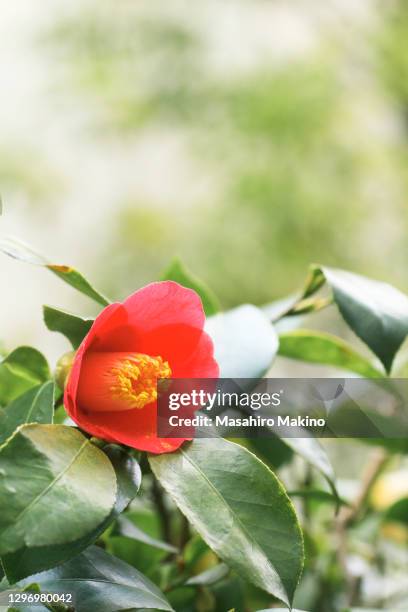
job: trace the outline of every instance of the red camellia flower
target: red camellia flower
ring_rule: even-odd
[[[195,292],[171,281],[164,281],[150,284],[131,295],[122,303],[115,303],[108,306],[99,314],[76,354],[65,390],[64,403],[71,418],[83,429],[93,435],[109,441],[156,453],[175,451],[186,439],[158,438],[156,433],[157,419],[157,379],[162,378],[216,378],[220,370],[214,358],[212,341],[203,330],[205,319],[201,300]]]

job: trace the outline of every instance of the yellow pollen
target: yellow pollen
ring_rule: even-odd
[[[172,373],[168,362],[163,360],[161,356],[154,357],[144,354],[136,353],[121,360],[107,372],[111,383],[110,390],[114,398],[129,405],[129,407],[139,409],[143,408],[144,406],[157,400],[157,380],[171,377]]]

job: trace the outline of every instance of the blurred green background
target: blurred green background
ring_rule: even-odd
[[[0,46],[5,77],[0,120],[3,136],[0,177],[4,206],[1,231],[18,235],[55,259],[77,266],[91,277],[109,295],[118,299],[157,276],[175,254],[214,288],[225,308],[244,301],[263,303],[287,294],[302,282],[308,262],[317,261],[385,279],[406,290],[407,244],[408,61],[407,57],[408,9],[405,2],[313,2],[241,1],[213,0],[205,3],[171,2],[59,2],[22,3],[5,9]],[[38,290],[61,302],[59,286],[37,273],[34,282],[26,279],[33,271],[17,272],[12,263],[1,261],[1,270],[12,277],[26,308],[24,289],[28,281],[35,304]],[[6,329],[2,336],[5,342],[16,334],[32,332],[31,320],[24,330]],[[64,303],[73,309],[88,308],[69,293]]]
[[[140,286],[159,277],[175,254],[214,289],[225,308],[247,301],[262,304],[287,295],[302,284],[309,262],[325,263],[391,282],[408,292],[408,214],[408,4],[402,0],[381,3],[375,0],[301,0],[295,3],[270,0],[155,1],[21,0],[2,6],[0,46],[3,85],[0,103],[0,182],[3,205],[0,233],[16,235],[56,261],[77,267],[112,299],[121,299]],[[84,314],[93,314],[92,305],[53,276],[1,257],[0,341],[8,350],[20,344],[34,344],[53,361],[68,347],[64,340],[41,325],[41,305],[45,302]],[[377,544],[377,532],[369,523],[351,560],[356,573],[365,574],[366,602],[377,604],[384,596],[383,568],[387,567],[392,589],[399,593],[407,551],[385,539]],[[324,594],[324,585],[340,580],[330,561],[334,548],[316,527],[316,542],[306,542],[313,567],[302,583],[300,602],[316,601],[316,589]],[[366,455],[354,443],[346,461],[343,443],[333,444],[330,451],[343,487],[354,493]],[[395,492],[383,483],[375,504],[389,504]],[[382,557],[378,567],[372,563],[371,552]],[[325,576],[320,586],[311,575]]]

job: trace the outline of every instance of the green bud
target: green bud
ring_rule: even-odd
[[[54,374],[55,381],[61,390],[64,390],[69,375],[71,371],[76,352],[74,351],[70,351],[61,356],[62,357],[58,360]]]

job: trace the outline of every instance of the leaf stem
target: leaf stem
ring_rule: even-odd
[[[336,524],[336,528],[338,541],[337,556],[339,564],[342,570],[347,587],[347,593],[348,605],[355,605],[357,602],[361,584],[360,576],[352,576],[349,570],[347,559],[348,551],[348,530],[360,517],[365,509],[373,487],[386,466],[390,458],[384,449],[377,449],[371,454],[371,458],[362,479],[362,486],[358,495],[351,507],[343,507],[340,512]]]
[[[171,523],[170,514],[167,508],[164,497],[164,491],[154,475],[153,477],[152,486],[152,491],[153,499],[157,509],[160,519],[161,525],[162,537],[166,542],[171,543]]]

